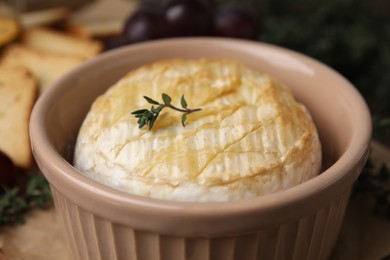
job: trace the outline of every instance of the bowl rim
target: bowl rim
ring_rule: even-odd
[[[59,79],[40,97],[34,106],[30,121],[30,136],[34,154],[38,162],[45,160],[45,168],[56,171],[62,180],[71,183],[81,189],[94,195],[112,205],[116,204],[141,207],[140,209],[146,214],[159,214],[168,215],[175,214],[177,218],[208,217],[221,217],[231,215],[243,214],[247,212],[263,212],[282,207],[286,205],[301,202],[313,197],[320,199],[321,192],[330,192],[329,187],[346,180],[346,175],[357,168],[363,168],[362,161],[367,157],[371,135],[371,119],[368,107],[363,98],[355,87],[340,74],[328,66],[312,58],[292,50],[266,43],[234,39],[207,37],[190,37],[186,38],[174,38],[151,41],[123,47],[101,54],[91,60],[86,62]],[[366,127],[360,127],[356,129],[347,148],[340,158],[321,174],[301,184],[279,192],[251,199],[222,202],[189,202],[162,200],[145,197],[131,194],[111,188],[96,182],[83,175],[60,155],[48,139],[45,128],[45,116],[50,106],[54,101],[53,97],[57,96],[65,88],[60,86],[65,82],[67,77],[72,77],[84,72],[92,63],[102,64],[111,58],[129,52],[141,52],[151,48],[157,48],[161,45],[170,44],[199,44],[200,42],[210,44],[216,44],[229,46],[239,44],[244,45],[249,48],[265,48],[277,52],[282,51],[309,64],[314,64],[331,73],[344,82],[343,89],[350,97],[356,101],[356,119],[351,120],[355,125],[357,121],[363,122]],[[52,160],[41,158],[42,150],[45,150],[51,154]],[[53,177],[41,170],[50,182]],[[357,178],[356,174],[348,178]]]

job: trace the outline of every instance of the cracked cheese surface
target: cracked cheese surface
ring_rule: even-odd
[[[225,201],[249,198],[271,193],[294,186],[318,174],[321,166],[321,149],[316,129],[305,107],[295,100],[289,88],[271,76],[263,73],[254,71],[235,61],[200,59],[198,60],[166,60],[147,65],[130,72],[95,101],[80,130],[76,145],[74,164],[82,173],[99,182],[123,191],[139,195],[162,199],[188,201]],[[180,97],[184,95],[190,108],[202,108],[202,110],[188,115],[185,128],[181,123],[181,113],[168,108],[163,109],[150,132],[147,126],[138,129],[137,119],[130,112],[143,108],[150,109],[151,105],[142,96],[147,96],[162,103],[161,93],[165,93],[172,97],[172,104],[180,108]]]

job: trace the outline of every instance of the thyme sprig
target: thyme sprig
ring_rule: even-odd
[[[181,118],[181,122],[184,128],[188,114],[202,110],[201,108],[189,109],[187,102],[183,94],[181,100],[181,104],[182,108],[179,108],[173,105],[172,104],[172,100],[170,96],[164,93],[162,95],[163,104],[158,102],[149,97],[145,96],[144,97],[147,102],[152,105],[150,110],[146,109],[142,109],[131,112],[138,120],[138,125],[140,129],[146,125],[148,125],[150,131],[161,112],[165,108],[170,108],[176,111],[183,113]]]
[[[50,189],[47,181],[44,176],[38,173],[33,172],[29,174],[28,178],[20,186],[16,186],[11,188],[0,187],[1,192],[0,199],[0,227],[3,226],[18,223],[24,223],[24,213],[33,208],[45,208],[49,206],[51,202],[52,198]]]

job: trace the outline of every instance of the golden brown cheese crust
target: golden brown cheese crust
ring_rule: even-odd
[[[320,145],[316,129],[305,107],[297,102],[287,87],[269,75],[251,70],[238,62],[223,60],[199,59],[201,60],[171,60],[159,61],[132,71],[95,101],[79,133],[75,156],[75,165],[85,174],[98,181],[131,193],[165,199],[209,201],[232,200],[252,197],[270,193],[296,185],[318,174],[321,162]],[[180,114],[166,108],[157,120],[152,130],[138,129],[137,121],[130,113],[135,110],[150,107],[143,98],[144,94],[156,100],[161,100],[161,93],[167,93],[179,107],[181,94],[185,96],[190,108],[201,107],[201,111],[188,115],[186,128],[182,128]]]

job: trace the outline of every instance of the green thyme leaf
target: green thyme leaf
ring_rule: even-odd
[[[160,103],[146,96],[143,97],[147,100],[147,102],[151,104],[157,105]]]
[[[187,114],[183,114],[182,117],[181,121],[183,126],[184,128],[185,126],[185,122],[187,118]]]
[[[163,93],[162,96],[163,101],[165,105],[166,106],[170,106],[171,104],[171,99],[167,94]]]
[[[149,110],[145,109],[141,109],[139,110],[134,111],[130,114],[138,115],[143,114]]]
[[[182,95],[181,100],[181,104],[183,108],[187,108],[188,105],[185,99],[184,95]]]
[[[154,115],[153,115],[149,123],[149,130],[151,130],[155,122],[159,115],[159,112],[158,112]]]
[[[185,126],[186,119],[188,114],[202,110],[200,108],[192,109],[187,108],[188,105],[183,94],[181,98],[181,102],[182,108],[179,108],[171,104],[172,100],[170,96],[164,93],[163,92],[162,97],[163,103],[159,103],[156,101],[146,96],[143,97],[151,104],[154,105],[159,105],[156,107],[152,105],[150,110],[144,109],[135,110],[131,113],[139,120],[137,122],[140,129],[147,125],[150,131],[151,130],[155,122],[159,116],[162,110],[167,107],[177,111],[183,113],[181,120],[183,126]]]
[[[142,120],[139,124],[139,128],[141,129],[145,124],[146,126],[146,121]]]

